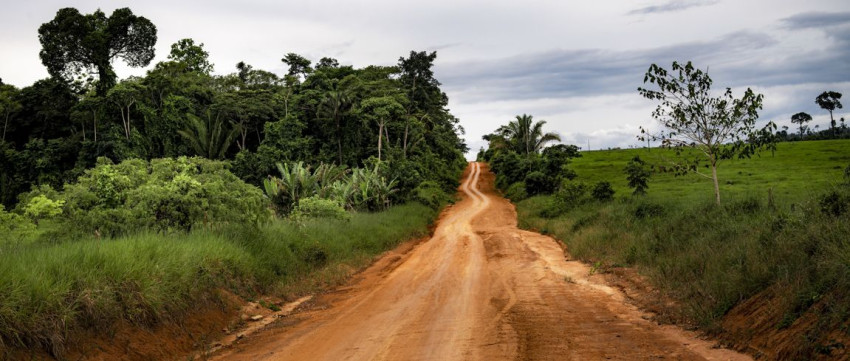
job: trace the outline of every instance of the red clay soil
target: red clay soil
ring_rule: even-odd
[[[151,328],[144,328],[126,323],[120,323],[107,330],[92,330],[71,335],[65,351],[59,359],[64,360],[120,361],[155,360],[174,360],[176,355],[187,355],[196,350],[202,350],[222,338],[227,328],[233,326],[234,320],[238,320],[240,306],[245,303],[238,297],[226,291],[218,291],[218,300],[210,300],[201,305],[180,322],[164,322]],[[5,359],[14,360],[55,360],[49,354],[40,349],[25,350],[17,349],[9,351]],[[4,355],[0,351],[0,360]]]
[[[289,317],[254,336],[248,337],[214,355],[214,360],[592,360],[611,359],[628,360],[667,359],[690,360],[750,360],[748,356],[724,349],[673,326],[661,326],[649,320],[650,316],[626,302],[623,292],[606,284],[603,275],[592,275],[587,265],[565,259],[564,251],[553,238],[517,229],[515,211],[512,205],[493,191],[493,177],[484,164],[471,163],[462,186],[462,200],[445,212],[431,239],[420,243],[407,253],[392,252],[360,274],[352,285],[315,299],[313,308]]]
[[[832,327],[826,331],[818,328],[817,321],[824,305],[823,301],[814,305],[786,327],[779,327],[786,316],[783,310],[787,310],[787,297],[781,297],[779,287],[773,287],[743,302],[731,310],[724,318],[722,326],[725,332],[721,337],[724,341],[738,349],[754,355],[756,359],[777,360],[849,360],[850,356],[846,347],[850,347],[850,338],[846,332]]]

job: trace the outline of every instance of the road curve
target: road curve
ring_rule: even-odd
[[[493,190],[494,177],[483,163],[470,163],[461,186],[461,200],[444,213],[432,237],[404,253],[389,252],[352,282],[327,297],[327,306],[306,311],[281,324],[215,355],[216,360],[600,360],[676,359],[681,360],[750,360],[747,356],[714,347],[710,344],[672,326],[659,326],[645,319],[645,315],[626,302],[619,291],[605,285],[601,277],[591,276],[588,267],[578,262],[567,261],[559,244],[549,237],[517,229],[514,207]]]

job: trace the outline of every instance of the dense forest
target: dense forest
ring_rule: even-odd
[[[87,329],[99,334],[112,332],[120,320],[144,329],[183,318],[198,308],[229,309],[217,296],[224,289],[248,300],[270,294],[283,299],[321,290],[343,281],[349,273],[369,263],[371,258],[407,239],[424,236],[443,205],[450,201],[466,163],[460,123],[448,110],[448,99],[432,70],[438,53],[413,50],[394,65],[356,68],[327,57],[314,62],[298,54],[281,51],[287,74],[277,74],[240,62],[230,72],[216,73],[203,44],[187,38],[173,43],[166,60],[152,64],[157,37],[155,24],[127,9],[86,14],[67,7],[37,30],[42,46],[40,57],[51,76],[22,88],[0,82],[0,112],[4,121],[0,146],[0,276],[0,359],[15,358],[16,352],[45,352],[60,359]],[[112,65],[119,60],[133,67],[150,67],[144,76],[118,79]]]
[[[187,38],[173,44],[167,60],[154,64],[145,76],[117,80],[110,64],[120,58],[132,66],[146,66],[152,60],[157,28],[143,17],[134,15],[129,9],[118,9],[109,18],[103,13],[81,14],[74,9],[61,9],[54,20],[41,26],[42,60],[52,76],[20,89],[8,84],[0,84],[0,106],[4,121],[0,152],[0,201],[10,210],[19,202],[19,195],[38,185],[57,189],[78,179],[102,157],[116,164],[128,159],[149,159],[194,156],[225,161],[229,169],[246,182],[258,186],[270,175],[277,175],[276,163],[334,164],[343,167],[381,166],[384,178],[397,181],[397,191],[392,193],[392,201],[405,200],[420,183],[430,180],[449,193],[454,191],[466,148],[457,119],[447,109],[448,100],[432,70],[437,53],[411,51],[394,66],[369,66],[357,69],[326,57],[315,63],[293,52],[282,56],[289,73],[280,75],[239,62],[229,74],[216,75],[203,44]]]

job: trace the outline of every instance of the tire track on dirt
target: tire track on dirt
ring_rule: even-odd
[[[322,297],[328,308],[308,310],[292,317],[287,326],[271,329],[218,354],[214,359],[223,360],[577,360],[612,359],[635,360],[665,358],[688,360],[745,360],[749,358],[729,351],[712,349],[712,345],[678,329],[661,327],[644,319],[645,315],[625,302],[619,291],[605,285],[600,276],[591,276],[587,265],[565,260],[563,249],[550,237],[517,229],[513,206],[494,192],[492,175],[484,164],[470,163],[461,186],[462,199],[444,212],[432,237],[403,255],[392,253],[392,262],[380,260],[356,277],[358,282]]]

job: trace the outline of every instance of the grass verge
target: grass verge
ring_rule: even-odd
[[[163,321],[178,319],[207,297],[214,297],[214,289],[225,288],[249,298],[264,293],[302,292],[311,288],[292,289],[293,284],[321,285],[338,282],[349,274],[338,269],[356,269],[368,263],[373,257],[405,240],[426,235],[438,212],[417,202],[393,207],[384,212],[356,214],[351,220],[312,220],[297,224],[287,221],[275,221],[259,227],[230,226],[218,231],[200,231],[177,235],[143,234],[108,240],[87,240],[54,244],[33,244],[0,249],[0,352],[5,347],[42,347],[54,355],[61,355],[74,331],[85,329],[107,330],[119,319],[147,328]]]
[[[781,290],[773,307],[778,307],[780,317],[769,321],[775,329],[787,328],[812,309],[817,320],[799,337],[801,344],[794,346],[799,349],[822,350],[836,341],[826,336],[835,330],[842,330],[846,340],[850,315],[850,211],[835,213],[823,207],[825,196],[791,204],[769,206],[766,198],[742,197],[718,207],[711,202],[692,204],[674,198],[662,201],[644,197],[620,199],[606,203],[592,202],[579,206],[559,217],[548,219],[539,216],[554,200],[546,196],[527,199],[517,204],[520,226],[551,234],[566,243],[569,251],[575,258],[609,267],[628,266],[636,268],[664,293],[679,301],[684,321],[710,333],[723,333],[722,317],[735,306],[769,288]],[[836,188],[835,192],[850,205],[850,187]]]

